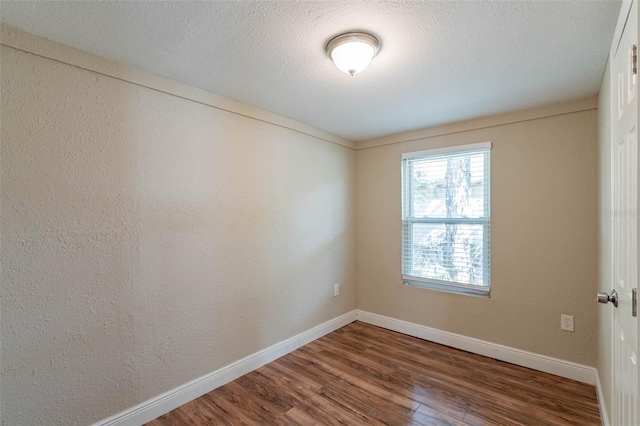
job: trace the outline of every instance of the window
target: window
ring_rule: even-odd
[[[491,142],[402,154],[402,218],[403,224],[402,247],[402,278],[405,283],[445,291],[486,296],[490,296],[490,156]]]

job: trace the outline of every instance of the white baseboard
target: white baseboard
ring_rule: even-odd
[[[260,367],[356,320],[357,312],[354,310],[312,328],[304,332],[248,356],[213,372],[185,384],[94,424],[94,426],[138,426],[156,418],[192,400],[248,373]]]
[[[610,426],[609,418],[604,400],[603,391],[601,384],[600,378],[598,373],[596,371],[596,390],[599,407],[600,411],[601,421],[602,426]]]
[[[404,321],[364,311],[357,310],[357,320],[363,322],[419,338],[459,349],[521,366],[594,385],[596,384],[597,370],[594,368],[542,355],[492,343]]]

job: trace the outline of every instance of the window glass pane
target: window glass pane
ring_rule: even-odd
[[[411,211],[406,213],[415,218],[479,218],[488,216],[485,189],[485,181],[486,153],[476,153],[430,157],[411,160]]]
[[[485,232],[488,232],[488,225],[478,224],[450,224],[428,223],[411,223],[409,247],[404,248],[410,250],[409,254],[413,260],[404,273],[413,276],[472,285],[489,285],[485,281],[485,252]]]
[[[456,151],[439,149],[403,154],[402,181],[402,205],[403,225],[402,248],[402,270],[405,283],[440,290],[489,296],[490,276],[490,196],[489,171],[490,143],[457,147]]]

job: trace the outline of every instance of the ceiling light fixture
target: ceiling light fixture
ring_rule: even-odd
[[[330,40],[326,47],[326,52],[340,70],[353,76],[367,67],[373,57],[377,54],[380,49],[380,44],[377,38],[370,34],[359,32],[351,32],[339,35]]]

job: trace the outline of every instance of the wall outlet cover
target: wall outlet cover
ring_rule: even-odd
[[[561,314],[561,330],[573,332],[574,330],[574,317],[570,315]]]

